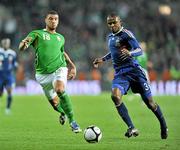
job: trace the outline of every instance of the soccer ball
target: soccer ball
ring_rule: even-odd
[[[84,131],[84,138],[87,142],[92,143],[96,143],[100,141],[102,137],[102,133],[100,129],[96,126],[94,125],[90,125],[92,126],[88,126]]]

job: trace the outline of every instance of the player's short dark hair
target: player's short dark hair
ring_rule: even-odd
[[[119,15],[114,12],[113,12],[107,15],[109,16],[106,17],[119,17]]]
[[[57,11],[53,10],[51,10],[47,12],[45,16],[46,17],[50,14],[55,15],[59,15]]]
[[[109,18],[118,17],[120,20],[121,22],[121,19],[119,15],[117,13],[113,12],[111,13],[106,17]]]

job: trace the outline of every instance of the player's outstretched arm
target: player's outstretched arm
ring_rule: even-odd
[[[64,52],[64,54],[66,61],[68,65],[68,79],[70,79],[70,80],[75,78],[76,76],[76,66],[75,65],[70,58],[66,52]]]
[[[93,62],[94,67],[97,68],[98,68],[99,64],[103,63],[103,62],[108,60],[111,59],[111,52],[108,53],[104,56],[101,58],[96,58]]]

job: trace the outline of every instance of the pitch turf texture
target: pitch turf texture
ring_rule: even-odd
[[[176,150],[180,149],[180,97],[176,96],[167,96],[155,97],[156,100],[160,105],[167,120],[169,131],[169,136],[167,140],[160,140],[160,133],[159,124],[152,112],[145,107],[142,103],[139,96],[124,96],[124,101],[129,110],[129,112],[135,125],[140,130],[140,135],[135,138],[127,138],[123,136],[127,128],[118,115],[110,98],[110,94],[103,94],[99,96],[71,96],[74,108],[76,119],[84,130],[88,126],[93,124],[98,126],[102,130],[103,136],[100,142],[96,144],[90,144],[85,141],[83,137],[83,133],[76,134],[71,131],[67,122],[64,126],[59,125],[58,119],[59,115],[51,107],[44,96],[15,96],[14,98],[11,115],[5,115],[4,110],[6,101],[4,95],[0,102],[0,150],[119,150],[167,150]]]

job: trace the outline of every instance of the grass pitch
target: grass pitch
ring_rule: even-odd
[[[160,105],[168,124],[169,132],[169,136],[167,140],[160,140],[160,134],[159,123],[152,112],[146,108],[141,101],[139,96],[134,95],[124,96],[124,101],[129,111],[131,117],[136,127],[140,130],[140,135],[135,138],[127,138],[123,136],[127,128],[119,116],[110,98],[110,94],[104,94],[97,96],[71,96],[76,119],[83,129],[90,125],[97,125],[102,131],[103,136],[100,142],[96,144],[90,144],[85,141],[83,137],[83,133],[75,134],[71,131],[68,122],[63,126],[60,125],[58,121],[59,114],[52,109],[44,96],[14,96],[14,99],[12,107],[12,113],[9,115],[5,115],[4,110],[5,112],[6,97],[0,98],[0,150],[73,150],[115,150],[119,149],[126,150],[176,150],[180,149],[180,118],[179,120],[180,112],[180,97],[176,96],[167,96],[155,97],[155,101]]]

